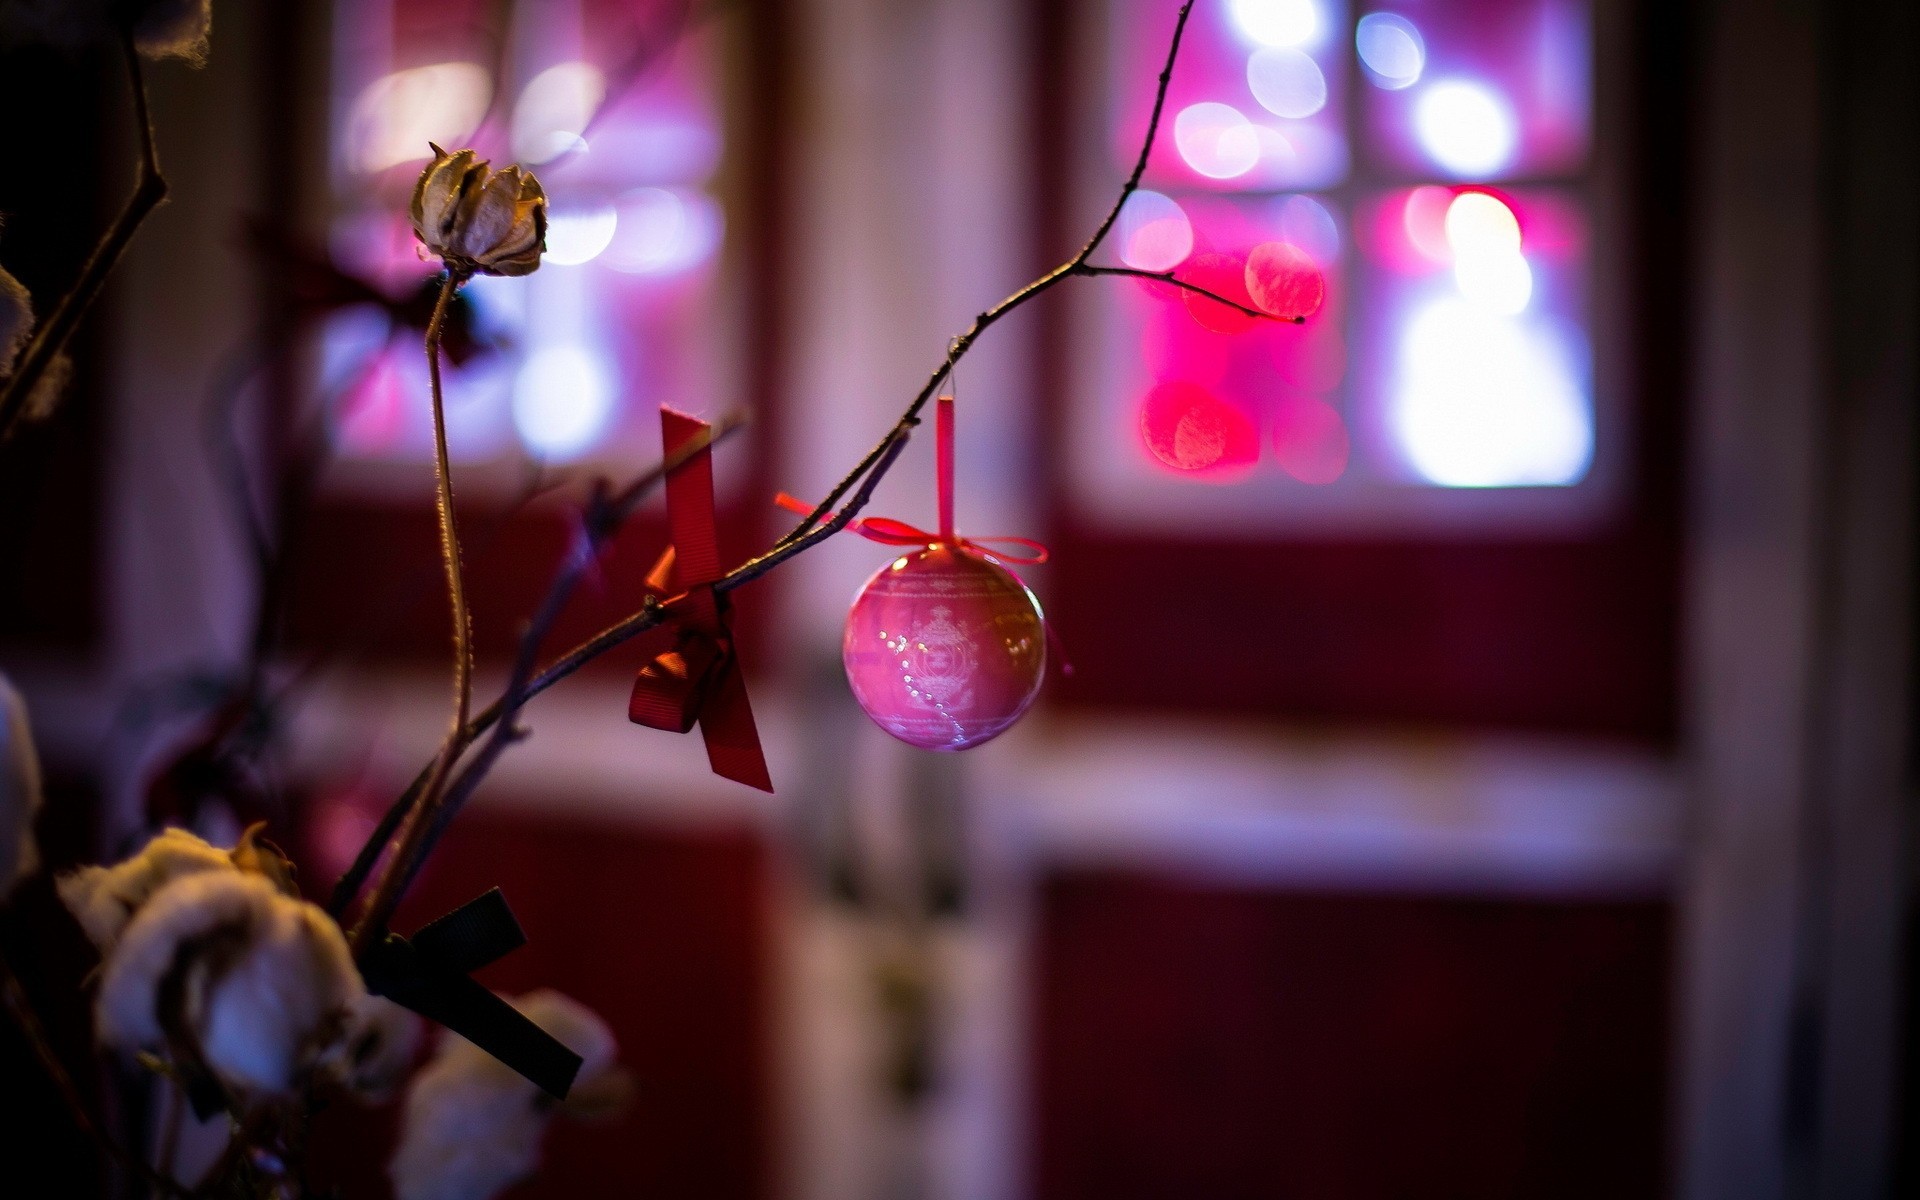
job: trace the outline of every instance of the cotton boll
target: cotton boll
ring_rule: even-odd
[[[534,1172],[552,1103],[530,1082],[463,1038],[447,1035],[434,1060],[416,1076],[408,1094],[401,1142],[390,1169],[397,1200],[486,1200]],[[590,1088],[612,1070],[618,1047],[611,1031],[597,1015],[564,995],[544,989],[511,1001],[522,1013],[584,1058],[575,1089]]]
[[[424,1033],[424,1022],[412,1012],[384,998],[368,994],[358,998],[349,1011],[344,1034],[335,1045],[324,1065],[327,1072],[350,1090],[369,1100],[385,1100],[407,1075]]]
[[[40,768],[24,699],[4,674],[0,674],[0,900],[6,897],[17,882],[38,868],[38,856],[33,824],[43,802]]]
[[[31,332],[34,322],[30,295],[26,289],[14,276],[0,268],[0,381],[8,378],[13,372],[15,363]]]
[[[181,829],[170,828],[163,831],[135,856],[113,867],[87,866],[62,876],[55,882],[60,897],[98,948],[109,951],[133,917],[155,892],[174,880],[198,872],[235,870],[228,853]]]
[[[191,1048],[226,1085],[244,1093],[285,1094],[331,1047],[344,1030],[347,1015],[365,991],[338,925],[319,907],[283,895],[264,877],[234,870],[192,873],[161,888],[131,921],[107,961],[95,1015],[101,1042],[129,1049]]]

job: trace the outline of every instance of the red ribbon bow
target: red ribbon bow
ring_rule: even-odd
[[[723,576],[718,551],[711,451],[707,446],[667,473],[665,488],[671,544],[648,577],[648,587],[664,593],[676,584],[682,591],[662,604],[668,619],[652,637],[672,643],[656,654],[637,676],[628,707],[631,722],[683,734],[699,723],[714,773],[767,792],[773,791],[729,626],[730,604],[711,586]],[[662,406],[663,454],[672,457],[697,438],[709,436],[710,424]]]
[[[1050,554],[1044,545],[1031,539],[1006,535],[971,538],[956,537],[954,527],[953,396],[938,397],[936,415],[936,448],[939,530],[936,534],[892,518],[876,517],[854,519],[845,528],[873,541],[889,545],[927,545],[938,543],[968,547],[1005,561],[1025,565],[1045,564]],[[783,491],[774,498],[778,506],[801,515],[811,514],[813,507]],[[1009,552],[994,546],[1015,546],[1021,552]]]

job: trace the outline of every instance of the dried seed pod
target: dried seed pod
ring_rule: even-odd
[[[440,257],[450,270],[463,274],[526,275],[539,267],[546,230],[546,196],[536,177],[516,165],[495,172],[469,148],[450,153],[433,144],[435,159],[422,171],[413,193],[409,212],[417,236],[429,252]]]

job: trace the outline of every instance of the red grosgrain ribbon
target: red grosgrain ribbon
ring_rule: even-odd
[[[898,520],[884,517],[859,518],[850,522],[845,528],[870,540],[887,545],[921,546],[939,543],[966,547],[1011,563],[1026,565],[1044,564],[1050,555],[1044,544],[1026,538],[1004,535],[965,539],[955,536],[953,514],[954,473],[953,460],[953,397],[941,396],[937,399],[936,428],[936,448],[939,530],[937,534]],[[811,514],[814,506],[781,491],[774,499],[777,506],[801,515]]]
[[[639,673],[630,698],[629,717],[636,724],[683,733],[699,723],[714,773],[761,790],[773,791],[729,626],[729,604],[711,585],[722,577],[717,541],[711,450],[704,447],[667,474],[665,486],[671,544],[648,578],[649,586],[663,592],[676,585],[681,591],[663,604],[666,617],[653,644],[667,643]],[[670,457],[711,431],[707,422],[662,407],[663,453]]]

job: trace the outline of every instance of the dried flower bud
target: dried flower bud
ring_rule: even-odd
[[[40,767],[31,732],[25,701],[4,674],[0,674],[0,899],[4,899],[18,881],[38,868],[38,856],[33,823],[43,803]]]
[[[231,870],[203,872],[178,879],[162,888],[131,922],[106,964],[95,1016],[101,1042],[131,1050],[165,1051],[180,1065],[207,1069],[227,1087],[243,1094],[283,1095],[328,1054],[346,1030],[349,1013],[366,993],[339,926],[318,906],[283,895],[264,876]]]
[[[435,158],[423,171],[414,190],[409,213],[417,236],[428,251],[440,257],[450,270],[466,274],[479,273],[514,276],[529,274],[539,266],[546,230],[546,197],[536,177],[515,164],[495,173],[468,148],[450,154],[433,144]]]
[[[487,1200],[532,1173],[539,1161],[540,1144],[554,1105],[534,1084],[462,1038],[449,1034],[443,1040],[435,1059],[417,1074],[408,1092],[401,1141],[389,1171],[398,1200]],[[597,1097],[624,1090],[615,1061],[617,1047],[612,1032],[596,1014],[560,993],[542,989],[510,1002],[526,1016],[584,1058],[574,1089]]]
[[[61,876],[55,882],[60,898],[98,948],[104,953],[111,950],[134,917],[163,886],[186,875],[209,871],[230,872],[235,869],[229,854],[184,829],[167,828],[149,842],[137,855],[113,867],[87,866]]]

